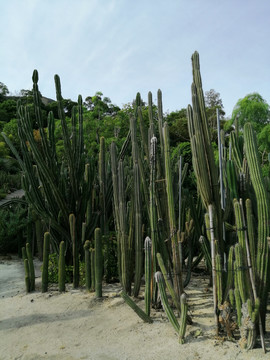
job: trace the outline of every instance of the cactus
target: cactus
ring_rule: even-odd
[[[158,285],[159,290],[163,307],[169,320],[176,331],[178,334],[180,328],[179,324],[175,315],[168,302],[167,294],[166,293],[164,280],[161,272],[156,272],[155,275],[155,279]]]
[[[135,312],[144,322],[151,323],[153,322],[151,318],[140,308],[138,306],[126,293],[127,292],[123,291],[120,294],[121,296],[124,300]]]
[[[84,245],[85,255],[85,270],[86,286],[86,290],[89,291],[91,290],[91,268],[90,251],[90,241],[88,240],[87,239]]]
[[[49,261],[50,243],[50,234],[51,233],[47,232],[44,234],[43,253],[43,258],[42,277],[42,291],[43,293],[48,291],[48,269]]]
[[[218,253],[216,256],[216,276],[217,282],[216,280],[217,288],[217,305],[219,308],[222,303],[223,298],[222,289],[222,274],[221,261],[221,257]]]
[[[65,282],[66,278],[65,269],[65,243],[63,240],[60,244],[59,253],[58,273],[58,287],[60,292],[65,292]]]
[[[251,259],[251,265],[254,273],[256,273],[256,241],[254,225],[254,217],[252,211],[252,203],[250,199],[246,199],[246,203],[245,201],[246,207],[247,227],[248,232],[249,244],[250,253]]]
[[[152,243],[150,238],[146,236],[145,243],[145,313],[149,316],[150,316],[151,302],[151,292],[153,280],[152,275],[152,262],[151,251]]]
[[[263,328],[265,330],[265,325],[266,307],[268,291],[267,281],[268,261],[268,247],[267,236],[269,236],[269,209],[267,200],[268,198],[263,179],[258,154],[258,149],[256,135],[252,128],[251,124],[247,123],[244,127],[244,132],[245,150],[250,173],[251,181],[256,195],[257,203],[258,225],[257,257],[256,262],[256,274],[257,292],[258,296],[261,300],[261,316]]]
[[[28,244],[27,242],[26,246],[26,250],[29,267],[29,271],[30,287],[30,291],[34,291],[35,289],[35,271],[33,259],[32,252],[29,242]]]
[[[103,264],[102,245],[101,228],[96,228],[95,231],[95,290],[97,299],[102,297],[102,286],[103,268]]]
[[[175,306],[177,309],[179,314],[181,313],[181,309],[180,304],[178,300],[177,296],[171,283],[168,277],[168,273],[165,267],[161,254],[157,253],[157,256],[158,264],[160,268],[165,282],[168,290],[171,296]]]
[[[73,258],[73,286],[74,288],[78,288],[79,284],[79,256],[77,239],[76,228],[76,221],[75,216],[74,214],[70,214],[69,217],[70,231],[70,235],[72,240]]]
[[[23,161],[8,137],[3,134],[8,145],[20,164],[22,171],[23,186],[27,201],[38,217],[44,221],[47,228],[50,228],[51,236],[51,245],[54,251],[59,252],[59,245],[62,239],[68,240],[67,253],[72,249],[72,242],[69,230],[69,214],[73,213],[77,220],[77,238],[81,240],[81,225],[84,221],[87,208],[92,199],[94,177],[95,173],[92,162],[88,161],[84,153],[82,105],[82,97],[78,96],[78,107],[72,111],[71,129],[69,131],[65,117],[64,107],[59,76],[55,75],[55,81],[59,118],[61,123],[64,146],[64,162],[56,157],[55,122],[52,112],[48,117],[48,132],[45,131],[45,123],[43,119],[41,97],[38,85],[38,73],[35,69],[33,73],[33,94],[35,113],[35,118],[40,136],[40,142],[36,142],[33,133],[33,122],[28,108],[23,106],[18,101],[18,131]],[[88,219],[86,234],[91,237],[98,215],[96,209],[91,209]],[[89,169],[89,175],[86,180],[84,172],[87,165]],[[80,244],[81,250],[83,244]]]
[[[91,255],[90,253],[91,261],[91,292],[94,292],[95,290],[95,249],[91,249]]]
[[[135,222],[135,273],[134,286],[133,293],[135,297],[138,296],[141,284],[142,270],[143,259],[142,258],[142,214],[141,197],[140,188],[141,184],[139,167],[138,163],[139,159],[138,146],[137,140],[136,125],[136,118],[132,116],[130,120],[131,140],[132,146],[133,170],[134,178],[134,200]]]
[[[181,296],[180,300],[181,302],[181,315],[180,322],[179,337],[179,341],[182,345],[184,342],[184,338],[186,329],[187,319],[187,313],[188,307],[187,302],[186,295],[184,292]]]
[[[173,189],[172,184],[172,180],[170,160],[169,132],[167,123],[165,123],[163,129],[164,147],[165,169],[167,196],[169,215],[170,235],[172,247],[173,261],[173,273],[174,271],[173,279],[175,291],[179,300],[182,293],[183,293],[182,270],[182,266],[180,263],[179,249],[177,241],[176,221],[174,207]]]
[[[29,293],[30,291],[30,283],[29,268],[29,263],[27,258],[25,258],[24,261],[25,277],[25,283],[26,289],[26,293]]]

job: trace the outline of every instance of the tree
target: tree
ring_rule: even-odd
[[[239,99],[233,110],[232,119],[235,125],[239,125],[242,129],[245,123],[250,122],[253,126],[256,131],[261,131],[262,127],[269,123],[269,117],[270,111],[268,103],[265,101],[259,93],[254,92],[245,96],[243,99]]]
[[[220,119],[221,120],[225,119],[224,118],[225,113],[224,108],[222,101],[220,97],[220,93],[216,92],[214,89],[210,89],[210,90],[205,92],[205,100],[206,112],[210,128],[212,129],[216,129],[217,127],[217,118],[216,113],[217,109],[219,109]]]
[[[0,82],[0,102],[4,100],[7,95],[8,93],[9,95],[9,91],[7,87],[4,83]]]

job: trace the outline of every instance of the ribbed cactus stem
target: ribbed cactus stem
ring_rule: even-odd
[[[78,246],[76,232],[76,219],[74,214],[70,214],[69,216],[70,234],[72,240],[73,258],[73,286],[74,288],[78,288],[79,284],[79,259]]]
[[[247,298],[247,292],[245,278],[245,268],[243,260],[243,254],[242,247],[238,244],[236,244],[235,247],[235,254],[237,282],[238,287],[241,298],[242,303],[245,303]]]
[[[168,125],[169,124],[165,123],[163,128],[164,148],[165,168],[166,186],[167,198],[169,213],[169,221],[171,242],[172,246],[173,264],[173,279],[175,291],[179,300],[181,295],[183,292],[182,271],[182,267],[180,263],[179,249],[177,239],[177,232],[175,212],[174,205],[174,198],[173,191],[172,178],[170,158],[169,131]]]
[[[30,287],[30,291],[34,291],[35,289],[35,271],[33,259],[32,252],[31,248],[29,243],[26,244],[26,249],[27,257],[29,265],[29,271]]]
[[[86,286],[86,290],[89,291],[91,290],[91,267],[90,250],[90,241],[88,240],[87,239],[84,245],[85,255],[85,276]]]
[[[95,289],[97,299],[102,297],[102,287],[103,267],[102,244],[101,229],[96,227],[95,232]]]
[[[237,323],[240,328],[241,325],[241,302],[240,293],[238,289],[236,288],[235,287],[234,294],[235,298],[235,302],[237,314]]]
[[[156,272],[155,275],[155,279],[158,285],[159,290],[163,307],[169,320],[176,331],[178,334],[180,327],[178,321],[173,311],[168,302],[168,298],[166,292],[164,280],[161,272]]]
[[[269,235],[269,216],[268,197],[262,175],[261,167],[259,159],[256,135],[250,123],[246,123],[244,127],[245,150],[250,173],[251,181],[256,195],[258,220],[258,239],[257,248],[256,271],[257,294],[261,301],[261,317],[263,329],[265,329],[266,308],[268,292],[267,280],[268,266],[268,247],[267,238]]]
[[[30,291],[30,283],[29,268],[29,263],[27,258],[25,258],[24,261],[25,277],[25,283],[26,289],[26,293],[29,293]]]
[[[90,253],[91,259],[91,291],[94,292],[95,290],[95,249],[91,249]]]
[[[58,273],[58,287],[60,292],[65,292],[65,282],[66,278],[65,267],[65,243],[63,240],[60,244],[59,250],[59,254]]]
[[[167,288],[171,296],[175,306],[177,308],[179,315],[181,312],[181,308],[176,294],[170,280],[168,276],[168,271],[167,271],[161,255],[160,253],[157,253],[157,256],[158,264],[161,270]]]
[[[252,203],[250,199],[247,199],[245,203],[247,205],[246,206],[247,228],[248,232],[249,245],[251,261],[251,264],[254,274],[256,273],[256,241],[254,225],[254,218],[252,208]]]
[[[232,290],[233,286],[233,260],[234,248],[235,247],[231,246],[229,252],[227,263],[227,279],[225,292],[224,299],[226,301],[228,295],[231,288]]]
[[[43,251],[43,258],[42,277],[42,291],[43,293],[48,291],[48,269],[49,261],[50,243],[50,234],[51,233],[47,232],[44,234]]]
[[[152,273],[152,258],[151,254],[152,242],[150,238],[146,236],[145,243],[145,311],[148,316],[150,316],[151,304],[151,292],[153,280]]]
[[[182,345],[184,343],[185,331],[186,333],[187,315],[188,306],[187,303],[186,295],[187,294],[183,293],[180,298],[181,306],[181,315],[180,322],[179,337],[179,341]]]
[[[157,268],[156,265],[156,259],[158,234],[157,229],[158,226],[157,221],[157,217],[156,200],[155,202],[156,194],[156,160],[157,142],[157,138],[152,136],[151,140],[150,153],[150,184],[149,188],[150,192],[150,227],[151,231],[152,249],[152,270],[153,274],[155,273]],[[156,283],[152,283],[153,289],[153,296],[155,296]]]
[[[223,298],[222,295],[222,272],[221,261],[221,257],[218,253],[216,256],[216,270],[217,288],[217,300],[218,308],[222,303]]]
[[[151,318],[145,313],[144,312],[133,300],[129,297],[125,291],[122,291],[120,294],[121,296],[127,304],[128,305],[132,308],[135,312],[144,322],[151,323],[153,322]]]

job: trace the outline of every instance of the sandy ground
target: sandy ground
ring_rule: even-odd
[[[22,261],[13,258],[12,260],[0,259],[0,360],[19,359],[27,360],[50,359],[64,360],[83,359],[106,360],[161,360],[180,359],[187,360],[236,359],[241,360],[270,359],[269,313],[268,317],[266,343],[268,351],[265,355],[260,347],[248,352],[240,349],[237,343],[214,338],[211,289],[208,288],[208,281],[203,275],[193,274],[192,281],[187,288],[189,308],[189,313],[193,319],[193,325],[187,326],[186,342],[183,346],[179,344],[177,335],[162,311],[153,311],[152,315],[154,320],[153,324],[146,324],[127,306],[119,295],[121,289],[118,284],[104,285],[104,297],[100,300],[95,299],[95,295],[84,290],[74,290],[70,287],[68,292],[60,294],[56,289],[51,288],[49,292],[45,294],[40,293],[40,263],[36,262],[36,292],[29,294],[25,294],[24,285],[24,271]],[[137,301],[139,306],[144,307],[143,299]]]

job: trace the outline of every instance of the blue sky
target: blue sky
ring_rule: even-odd
[[[209,0],[33,0],[11,0],[1,1],[0,8],[0,81],[7,85],[11,93],[32,87],[31,77],[34,69],[39,70],[40,90],[44,96],[55,98],[54,73],[61,77],[63,97],[76,100],[79,93],[85,97],[101,91],[119,106],[131,102],[139,91],[146,101],[148,91],[152,91],[154,101],[158,89],[163,90],[163,111],[172,111],[184,108],[191,102],[190,88],[192,80],[191,55],[196,49],[200,55],[201,71],[204,91],[214,89],[220,93],[227,116],[231,115],[232,110],[238,99],[252,92],[259,92],[270,104],[270,27],[269,22],[270,0],[229,0],[223,1]]]

